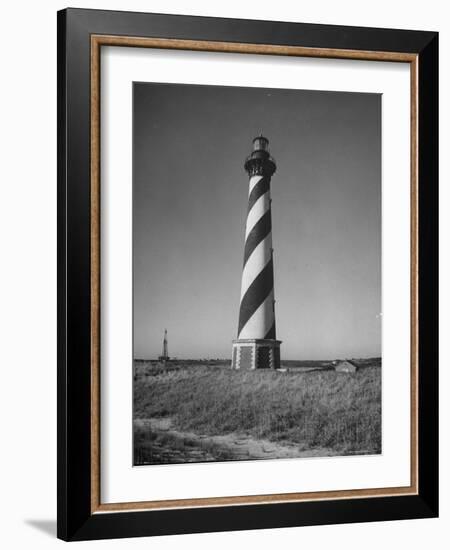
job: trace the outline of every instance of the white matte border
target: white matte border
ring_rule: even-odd
[[[410,481],[410,67],[405,63],[322,59],[116,47],[101,47],[101,384],[101,503],[131,502],[176,499],[408,486]],[[162,82],[382,93],[382,233],[382,295],[383,455],[345,457],[132,467],[132,115],[132,81]]]

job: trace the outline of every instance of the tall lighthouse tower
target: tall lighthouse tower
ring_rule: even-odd
[[[276,169],[275,160],[270,156],[267,138],[261,135],[253,140],[253,151],[246,159],[244,167],[249,176],[249,190],[240,304],[238,331],[238,338],[233,340],[232,355],[232,367],[236,369],[242,368],[251,369],[270,368],[275,369],[280,367],[280,341],[276,339],[272,236],[271,225],[271,213],[270,180]]]

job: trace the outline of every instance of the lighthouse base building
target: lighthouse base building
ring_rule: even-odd
[[[249,176],[248,202],[240,302],[238,336],[232,343],[232,367],[236,369],[280,369],[280,347],[281,341],[276,339],[274,284],[270,185],[271,177],[276,169],[276,164],[269,152],[267,139],[261,135],[253,140],[253,151],[247,158],[244,166]]]
[[[233,340],[232,351],[232,367],[235,369],[276,369],[280,368],[280,340],[252,339],[240,339],[238,340]]]

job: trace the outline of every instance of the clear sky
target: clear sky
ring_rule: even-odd
[[[270,141],[270,150],[278,165],[271,184],[277,336],[281,341],[281,359],[322,359],[381,356],[381,95],[372,94],[142,83],[134,83],[133,158],[134,358],[154,358],[161,353],[164,328],[168,328],[169,354],[180,358],[231,357],[231,343],[237,332],[248,186],[248,177],[243,168],[244,159],[251,152],[252,139],[262,131]]]

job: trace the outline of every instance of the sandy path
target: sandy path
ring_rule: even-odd
[[[187,438],[198,443],[200,448],[203,444],[214,443],[225,447],[232,452],[236,459],[250,459],[291,458],[306,457],[331,456],[335,454],[331,449],[317,448],[310,450],[304,450],[299,446],[291,444],[282,444],[263,439],[256,439],[247,435],[234,433],[225,435],[209,436],[187,431],[180,431],[174,428],[172,419],[168,417],[164,418],[135,419],[135,425],[143,428],[147,427],[154,432],[164,432],[181,439]]]

